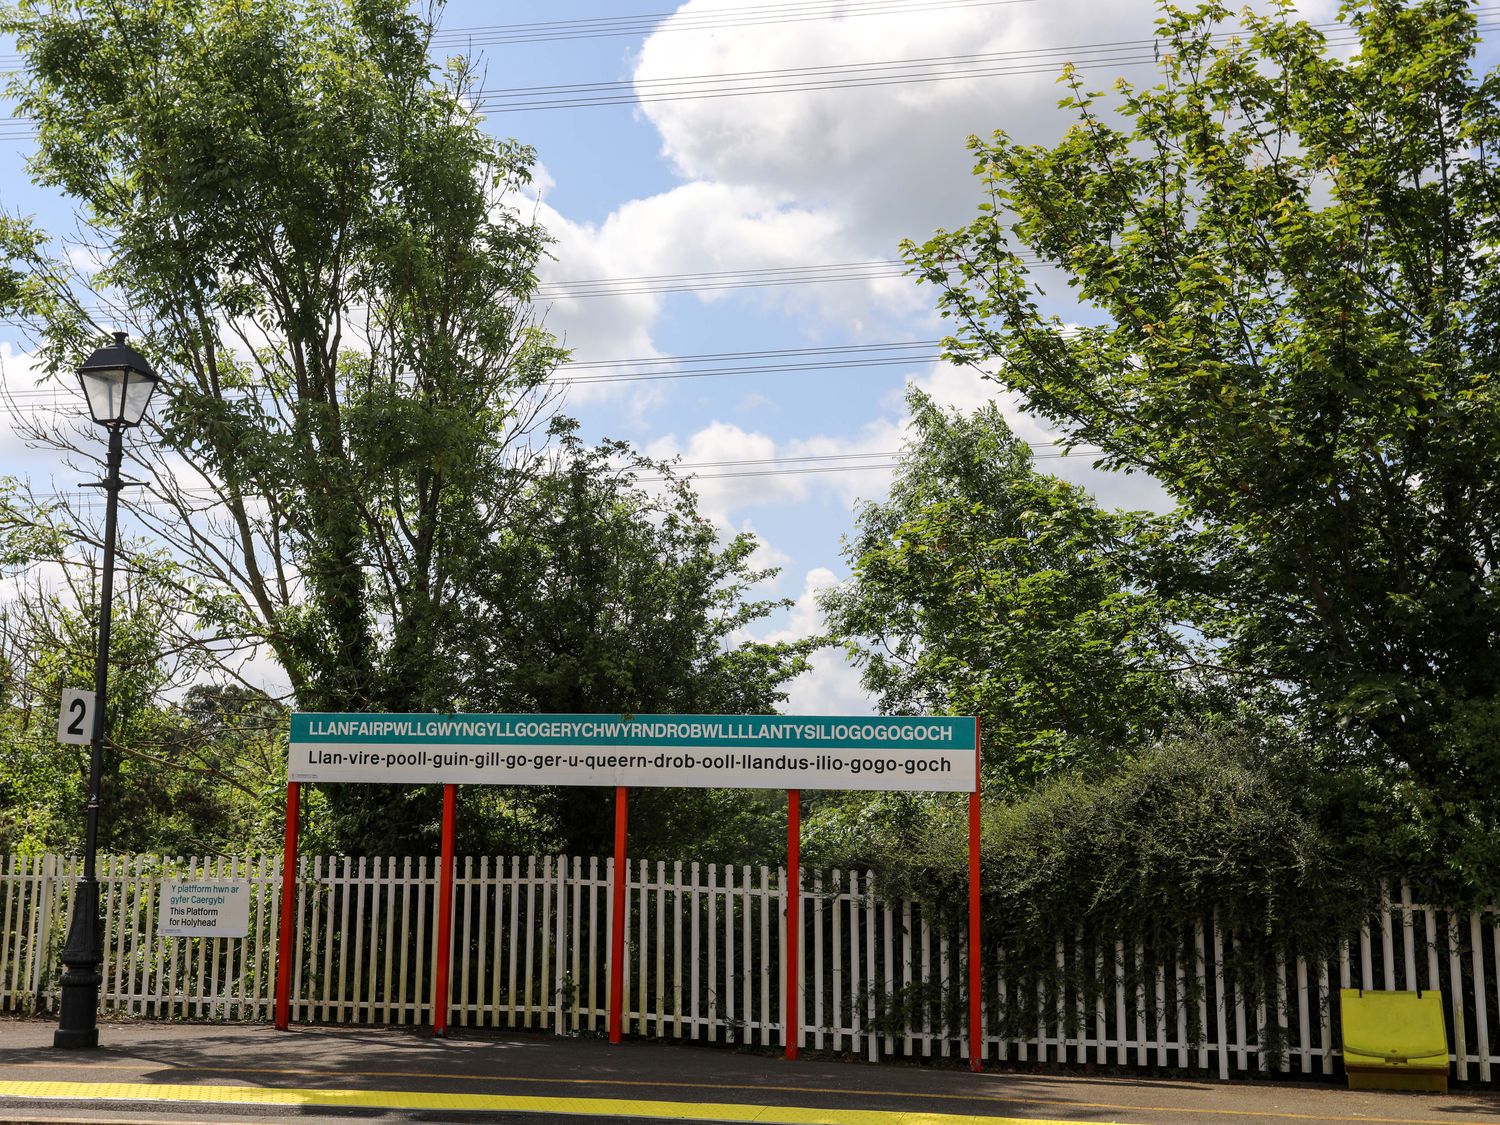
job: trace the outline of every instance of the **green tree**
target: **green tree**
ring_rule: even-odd
[[[222,637],[274,651],[302,708],[410,710],[451,706],[453,685],[434,648],[455,626],[459,586],[504,511],[527,431],[549,411],[538,386],[560,354],[527,320],[544,233],[507,201],[528,178],[529,149],[487,137],[469,98],[473,77],[461,59],[435,73],[427,55],[435,14],[413,15],[401,0],[301,0],[269,5],[234,0],[121,6],[112,0],[22,1],[0,17],[26,64],[11,90],[38,130],[32,175],[75,200],[99,268],[81,274],[20,221],[3,229],[10,261],[0,292],[32,322],[51,373],[68,375],[99,335],[92,318],[103,312],[144,340],[141,348],[171,378],[156,409],[158,436],[135,446],[133,474],[146,480],[132,516],[180,561],[186,630],[210,626]],[[37,424],[32,437],[91,457],[93,444],[61,424]]]
[[[422,711],[485,708],[768,710],[808,647],[748,644],[735,634],[780,604],[753,598],[752,542],[743,536],[721,547],[680,483],[652,497],[611,468],[629,452],[615,444],[587,451],[561,422],[551,460],[540,437],[554,405],[543,383],[562,353],[527,318],[545,233],[509,202],[528,179],[529,149],[487,137],[472,102],[473,74],[460,58],[435,71],[427,57],[436,9],[414,16],[402,0],[297,0],[276,6],[225,0],[120,7],[111,0],[23,1],[0,17],[26,61],[12,93],[38,127],[33,176],[76,199],[99,268],[80,273],[26,221],[0,226],[6,257],[0,299],[34,325],[50,373],[67,376],[96,338],[97,301],[145,340],[141,348],[169,376],[154,438],[136,444],[131,474],[147,482],[130,517],[176,561],[182,644],[222,638],[221,672],[253,647],[274,652],[302,709]],[[325,825],[342,846],[358,850],[429,847],[435,839],[437,802],[429,791],[335,787]],[[163,754],[232,777],[213,724],[192,720]],[[550,845],[584,846],[575,828],[599,822],[556,794],[550,811],[526,810]],[[84,457],[94,446],[65,424],[37,424],[30,436]],[[740,813],[723,809],[694,822],[736,823]]]
[[[491,546],[476,597],[465,612],[478,627],[465,632],[466,698],[474,709],[556,711],[771,713],[785,698],[784,683],[803,670],[811,642],[766,644],[743,639],[742,630],[791,603],[788,599],[754,598],[754,589],[777,573],[751,565],[758,543],[753,535],[740,533],[721,546],[714,523],[701,515],[689,483],[674,476],[669,465],[640,458],[624,443],[583,444],[569,421],[556,425],[557,446],[545,469],[534,474],[518,494],[511,519]]]
[[[864,504],[844,552],[853,573],[849,581],[824,593],[822,603],[831,631],[842,639],[884,713],[954,713],[980,716],[985,750],[982,768],[991,781],[1020,781],[1075,765],[1114,761],[1154,736],[1184,697],[1182,667],[1190,651],[1173,630],[1172,606],[1149,591],[1134,588],[1131,571],[1140,540],[1152,538],[1150,516],[1102,511],[1081,488],[1035,471],[1030,448],[1014,436],[994,404],[970,414],[946,412],[917,390],[907,394],[913,428],[886,502]]]
[[[1500,553],[1500,402],[1492,376],[1500,364],[1495,253],[1500,76],[1473,74],[1476,16],[1461,0],[1366,0],[1343,9],[1358,34],[1354,52],[1336,51],[1286,3],[1232,17],[1224,4],[1168,10],[1159,22],[1162,81],[1146,89],[1121,80],[1112,94],[1091,92],[1070,72],[1065,102],[1077,122],[1055,147],[1019,146],[1002,133],[971,141],[985,198],[977,220],[906,251],[957,326],[951,353],[967,360],[998,359],[996,376],[1077,441],[1099,445],[1105,464],[1152,472],[1180,504],[1179,550],[1192,559],[1179,573],[1210,608],[1197,622],[1249,684],[1276,684],[1315,740],[1336,748],[1330,764],[1380,768],[1406,811],[1394,836],[1411,856],[1439,854],[1470,883],[1490,885],[1500,854],[1495,815],[1500,809]],[[1031,278],[1023,247],[1066,279],[1071,294],[1048,294]],[[1071,297],[1087,308],[1081,330],[1064,330]]]
[[[249,843],[270,843],[267,825],[285,779],[284,711],[259,693],[243,687],[188,687],[177,704],[166,701],[205,671],[205,647],[173,648],[179,606],[171,562],[137,549],[116,595],[102,777],[101,847],[113,851],[160,850],[190,854],[243,849]],[[90,748],[56,743],[56,722],[60,689],[92,685],[98,626],[98,544],[78,544],[48,508],[29,502],[21,489],[0,479],[0,572],[14,592],[0,607],[0,851],[66,850],[82,836]]]
[[[642,459],[618,442],[589,448],[561,425],[554,456],[518,496],[513,518],[493,545],[485,582],[468,608],[467,650],[461,663],[465,709],[482,711],[655,713],[772,713],[785,698],[786,683],[805,669],[818,640],[770,643],[746,639],[745,630],[791,602],[755,596],[755,588],[775,575],[751,562],[758,541],[743,533],[721,544],[716,526],[697,512],[695,494],[664,465]],[[738,847],[751,855],[782,854],[773,817],[785,798],[717,791],[639,790],[632,797],[633,846],[641,855],[727,857]],[[612,831],[609,791],[546,788],[505,794],[507,807],[524,809],[533,847],[607,851]]]
[[[283,840],[288,709],[261,690],[234,683],[197,682],[164,708],[172,719],[157,742],[146,748],[155,767],[161,812],[152,820],[150,835],[133,846],[138,850],[159,849],[184,854],[254,851],[269,853],[279,851]]]

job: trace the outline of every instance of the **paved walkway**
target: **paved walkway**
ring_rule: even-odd
[[[1357,1122],[1379,1125],[1500,1125],[1500,1096],[1485,1092],[1439,1095],[1351,1092],[1334,1085],[1051,1077],[994,1070],[976,1075],[960,1069],[806,1059],[797,1062],[723,1049],[639,1042],[613,1047],[599,1040],[465,1034],[440,1042],[415,1031],[306,1028],[280,1034],[266,1027],[106,1023],[99,1052],[62,1052],[51,1049],[52,1023],[0,1019],[0,1123],[49,1121],[173,1122],[278,1121],[493,1121],[516,1125],[561,1125],[566,1117],[624,1125],[649,1122],[757,1122],[793,1125],[1306,1125]]]

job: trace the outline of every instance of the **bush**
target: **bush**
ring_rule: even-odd
[[[1013,800],[985,800],[982,810],[982,910],[988,948],[1000,947],[1009,972],[1033,974],[1057,988],[1057,938],[1139,941],[1146,949],[1176,950],[1192,926],[1216,916],[1221,929],[1234,931],[1240,947],[1231,969],[1240,985],[1256,993],[1268,985],[1276,951],[1325,958],[1370,915],[1387,862],[1361,845],[1371,834],[1347,835],[1347,803],[1360,798],[1348,774],[1341,775],[1337,792],[1324,784],[1314,761],[1262,729],[1181,728],[1105,775],[1070,774],[1054,779]],[[813,815],[805,846],[810,863],[873,868],[882,896],[915,898],[956,926],[967,904],[967,819],[964,799],[954,795],[889,794],[832,802]],[[1089,983],[1073,978],[1066,983],[1089,994]]]

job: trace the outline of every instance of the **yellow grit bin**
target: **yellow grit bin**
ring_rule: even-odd
[[[1440,991],[1385,991],[1341,989],[1344,1064],[1350,1089],[1389,1089],[1446,1092],[1448,1084],[1448,1047]]]

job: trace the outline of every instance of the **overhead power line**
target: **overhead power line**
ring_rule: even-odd
[[[938,340],[878,344],[724,353],[628,360],[606,360],[563,364],[552,383],[577,384],[647,381],[730,376],[753,374],[845,370],[909,365],[941,359]],[[601,374],[573,374],[603,369]]]
[[[912,340],[883,343],[706,353],[689,353],[677,355],[579,361],[571,361],[563,366],[571,370],[580,370],[594,368],[676,363],[692,361],[725,361],[753,359],[757,358],[855,353],[879,350],[931,348],[940,344],[940,340]]]
[[[560,364],[546,385],[557,386],[812,372],[840,372],[887,367],[907,367],[942,360],[940,339],[845,345],[576,361]],[[81,392],[72,386],[11,389],[5,395],[22,413],[74,408]],[[225,394],[226,400],[257,396],[265,392],[250,390]],[[1063,335],[1076,335],[1076,329],[1064,328]]]
[[[867,344],[581,361],[561,364],[545,385],[562,386],[801,373],[841,373],[889,367],[910,367],[942,360],[941,341],[933,339]],[[36,414],[76,408],[81,393],[76,387],[57,386],[13,389],[3,394],[17,413]],[[248,389],[224,394],[226,401],[265,396],[265,390]],[[1065,335],[1074,335],[1075,329],[1063,329]]]
[[[731,468],[715,472],[699,472],[689,463],[676,463],[672,469],[691,469],[671,475],[637,475],[636,482],[642,484],[660,484],[670,480],[730,480],[737,477],[801,477],[805,475],[825,475],[831,472],[856,472],[891,471],[901,465],[899,453],[873,453],[866,455],[849,454],[827,459],[848,459],[837,465],[811,465],[807,463],[787,463],[820,458],[770,458],[765,461],[775,463],[764,468]],[[91,509],[103,501],[97,493],[79,489],[32,494],[37,501],[71,502],[76,507]],[[1032,453],[1032,460],[1061,460],[1073,455],[1098,456],[1103,450],[1081,448],[1062,453],[1049,446],[1046,452]],[[175,511],[175,506],[159,498],[126,497],[130,507],[153,511]],[[219,501],[219,495],[211,489],[178,489],[178,494],[185,500],[207,505]],[[701,462],[705,465],[753,465],[758,462]],[[137,492],[145,484],[125,483],[124,492]]]
[[[1025,50],[697,75],[480,90],[473,93],[475,104],[486,110],[517,112],[851,88],[1052,72],[1065,63],[1082,70],[1126,68],[1157,63],[1160,43],[1155,39],[1135,39]],[[1346,25],[1332,22],[1312,25],[1325,33],[1326,41],[1334,47],[1358,42],[1358,33]],[[1474,8],[1479,33],[1495,30],[1500,24],[1482,19],[1500,12],[1500,5]],[[0,139],[23,139],[33,134],[32,122],[24,120],[8,129],[0,128]],[[1226,42],[1236,33],[1226,32],[1214,37]]]
[[[1117,70],[1158,63],[1160,41],[1147,38],[1048,48],[788,68],[505,89],[476,90],[475,103],[490,112],[521,112],[860,88],[900,84],[919,84],[991,77],[1054,73],[1067,63],[1082,71],[1106,68]],[[1358,33],[1340,24],[1314,25],[1335,30],[1324,35],[1329,46],[1340,46],[1358,42]],[[1500,24],[1480,21],[1478,32],[1494,31]],[[1478,13],[1493,14],[1498,8],[1481,8]],[[1227,41],[1231,33],[1215,37]]]
[[[710,480],[746,477],[780,476],[893,470],[899,466],[902,451],[877,451],[862,453],[798,456],[670,463],[674,476],[646,474],[634,478],[640,483],[660,483],[672,480]],[[1033,449],[1032,460],[1063,459],[1073,455],[1095,456],[1103,452],[1095,447],[1076,447],[1071,451],[1059,449],[1055,443],[1019,442]],[[76,489],[31,494],[38,501],[69,502],[86,508],[101,499],[94,490]],[[185,501],[212,504],[220,499],[219,493],[209,488],[182,488],[176,492]],[[171,508],[171,504],[159,498],[145,499],[131,497],[132,507],[152,509]],[[125,482],[126,493],[136,492],[147,486],[140,482]],[[708,473],[695,471],[704,468],[722,470]]]
[[[751,71],[505,89],[480,89],[474,93],[475,104],[489,112],[519,112],[805,92],[1053,72],[1069,61],[1082,70],[1105,66],[1135,66],[1155,60],[1151,39],[1118,44],[1044,51],[1003,52]]]
[[[533,297],[535,301],[663,293],[692,292],[875,280],[902,277],[910,269],[903,260],[885,259],[823,264],[706,271],[686,273],[559,281],[540,284]],[[1043,260],[1031,252],[1016,255],[1025,264],[1040,264]]]
[[[991,8],[1034,3],[1038,0],[866,0],[852,3],[847,0],[809,0],[805,3],[753,4],[718,10],[688,13],[665,11],[606,17],[520,23],[474,25],[435,29],[430,41],[434,49],[514,45],[623,36],[717,30],[743,27]],[[11,73],[23,63],[19,55],[0,56],[0,73]]]
[[[545,283],[539,286],[533,299],[539,301],[609,296],[711,291],[727,289],[773,287],[786,285],[875,280],[902,276],[909,268],[901,260],[872,260],[818,265],[774,267],[740,270],[726,270],[676,274],[594,279]]]
[[[656,275],[643,275],[563,281],[540,284],[531,299],[534,303],[570,299],[695,292],[878,280],[903,276],[909,268],[901,260],[870,260],[854,262]],[[94,303],[81,306],[86,314],[117,319],[128,318],[128,311],[123,306]],[[1038,264],[1041,260],[1032,254],[1017,255],[1023,263]],[[0,318],[0,324],[21,324],[13,318]]]
[[[722,468],[734,467],[729,471],[706,473],[693,471],[682,475],[682,479],[709,480],[734,478],[891,470],[899,466],[901,452],[758,459],[737,461],[682,463],[672,466],[676,469]],[[1031,448],[1033,460],[1063,459],[1074,454],[1087,456],[1099,454],[1103,451],[1095,447],[1075,447],[1072,451],[1058,449],[1055,443],[1041,443],[1021,442]],[[665,476],[643,476],[638,478],[642,482],[660,482],[673,479]],[[806,463],[834,461],[847,462],[835,465]],[[738,466],[775,466],[742,468]]]
[[[941,358],[939,339],[833,346],[572,361],[558,365],[556,376],[548,383],[563,384],[688,378],[770,372],[870,367],[927,362]],[[66,394],[56,387],[12,389],[7,397],[21,401],[38,398],[73,401],[79,392],[71,386]]]
[[[432,38],[433,47],[507,45],[620,36],[705,31],[752,26],[925,13],[1006,6],[1036,2],[1032,0],[870,0],[864,3],[823,2],[748,5],[734,8],[692,13],[660,12],[595,19],[585,19],[524,24],[481,25],[438,30]]]

